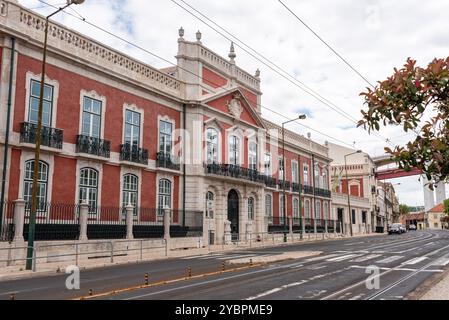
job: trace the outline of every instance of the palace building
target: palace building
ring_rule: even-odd
[[[38,178],[39,220],[52,220],[58,214],[46,209],[46,203],[76,204],[84,201],[89,204],[89,220],[122,220],[121,214],[107,214],[99,208],[133,206],[136,221],[157,221],[163,207],[173,209],[173,223],[181,223],[181,213],[187,209],[204,212],[204,225],[212,242],[223,242],[226,228],[230,228],[235,239],[248,232],[259,233],[280,230],[286,226],[295,229],[302,223],[302,228],[327,229],[334,218],[331,213],[330,162],[328,147],[288,130],[264,118],[261,111],[260,72],[250,73],[236,65],[236,55],[232,43],[228,57],[221,56],[205,46],[198,31],[195,41],[184,39],[184,29],[179,29],[177,65],[159,70],[60,24],[51,21],[49,26],[47,59],[44,91],[42,143]],[[5,187],[1,190],[4,201],[20,199],[30,202],[34,159],[45,18],[21,6],[15,1],[0,1],[0,106],[0,164],[2,169],[6,151]]]

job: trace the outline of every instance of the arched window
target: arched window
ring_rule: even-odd
[[[134,215],[137,215],[138,195],[138,178],[136,175],[132,174],[125,174],[123,178],[122,199],[122,206],[125,207],[129,204],[133,205],[134,207]]]
[[[254,199],[253,197],[249,197],[248,200],[248,220],[253,220],[254,218]]]
[[[48,179],[48,166],[44,161],[39,161],[38,169],[37,188],[37,212],[42,213],[46,211],[47,193]],[[32,191],[33,178],[34,166],[34,160],[30,160],[25,162],[24,186],[23,189],[23,198],[31,207]]]
[[[272,219],[272,196],[270,194],[266,194],[265,197],[265,214],[267,218],[268,216],[269,221],[273,220]]]
[[[162,210],[166,207],[171,208],[171,181],[167,179],[161,179],[159,180],[158,191],[158,209],[159,214],[162,214]]]
[[[79,199],[80,203],[85,202],[89,204],[89,214],[97,214],[98,190],[98,171],[94,169],[90,168],[83,168],[80,170],[79,193]]]
[[[304,210],[305,218],[310,218],[310,202],[307,198],[304,202]]]
[[[323,206],[324,214],[324,219],[328,220],[330,219],[329,214],[329,206],[328,202],[324,202]]]
[[[257,167],[257,143],[253,141],[250,141],[248,147],[248,159],[249,169],[255,170],[259,169]]]
[[[299,212],[299,200],[296,198],[294,198],[293,201],[293,218],[298,219],[300,217]]]
[[[206,218],[213,218],[214,216],[214,194],[210,191],[209,190],[206,194]]]
[[[315,210],[315,219],[321,219],[321,203],[320,201],[316,201]]]
[[[239,157],[240,149],[240,142],[239,138],[233,135],[232,134],[229,138],[229,163],[235,165],[239,165],[240,163],[240,155]]]
[[[218,134],[217,130],[216,130],[212,128],[208,128],[206,131],[207,154],[207,163],[218,163],[218,157],[219,145]]]

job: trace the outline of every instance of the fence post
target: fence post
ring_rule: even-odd
[[[22,199],[18,199],[14,201],[14,225],[15,231],[14,238],[14,242],[24,242],[23,231],[24,224],[25,208],[26,202]]]
[[[88,203],[84,200],[80,205],[80,209],[79,220],[80,229],[79,240],[84,241],[88,240],[87,233],[87,229],[88,213],[89,207]]]
[[[288,217],[289,221],[289,233],[293,240],[293,219],[292,217]]]
[[[164,229],[164,237],[166,244],[167,250],[168,252],[168,248],[170,240],[170,216],[171,212],[169,208],[167,206],[163,208],[164,215],[163,219]]]
[[[128,203],[125,208],[126,214],[126,239],[133,239],[133,223],[134,207],[132,204]]]

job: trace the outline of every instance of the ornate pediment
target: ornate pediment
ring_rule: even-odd
[[[241,102],[242,97],[240,93],[238,92],[236,92],[231,100],[227,102],[227,105],[229,113],[235,117],[236,119],[240,119],[241,113],[243,112],[243,108]]]

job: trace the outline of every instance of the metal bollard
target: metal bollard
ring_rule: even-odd
[[[253,265],[253,261],[254,260],[250,259],[250,264],[251,268]]]
[[[190,267],[188,267],[187,274],[188,272],[188,277],[191,278],[192,276],[192,268]]]
[[[145,281],[145,285],[148,285],[149,283],[149,277],[148,273],[145,273],[144,277]]]
[[[89,296],[92,296],[93,294],[93,290],[91,289],[89,289]]]
[[[225,271],[225,262],[222,262],[222,271]]]
[[[10,295],[10,300],[15,300],[15,294],[13,293],[11,294]]]

